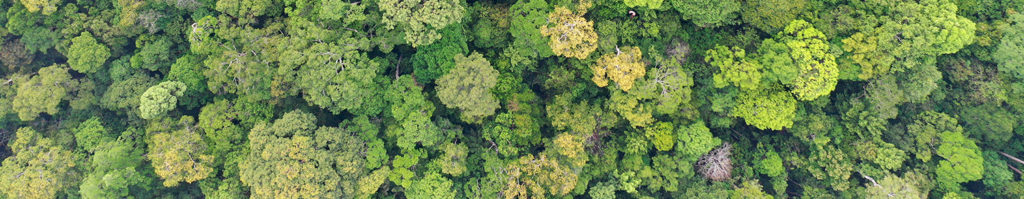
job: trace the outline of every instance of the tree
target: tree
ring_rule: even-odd
[[[940,188],[947,190],[955,190],[959,189],[959,183],[977,180],[982,178],[984,170],[983,164],[984,160],[979,149],[975,144],[974,141],[969,139],[960,132],[944,131],[938,137],[940,143],[936,153],[938,156],[945,158],[939,162],[936,168],[936,180]]]
[[[145,149],[143,145],[141,132],[132,128],[122,133],[118,138],[106,140],[90,150],[95,151],[87,165],[91,168],[91,172],[86,175],[78,189],[83,198],[123,198],[132,196],[137,197],[146,197],[154,189],[150,186],[154,180],[143,170]]]
[[[86,151],[90,152],[94,152],[95,148],[101,144],[109,141],[113,140],[112,137],[108,136],[106,130],[100,121],[98,117],[93,117],[79,124],[75,131],[75,138],[77,145]]]
[[[932,111],[927,111],[921,113],[914,117],[915,118],[913,123],[906,126],[908,134],[912,136],[915,143],[916,143],[916,147],[909,151],[913,152],[917,158],[925,162],[930,161],[932,156],[934,153],[933,149],[937,148],[939,144],[937,141],[939,136],[942,132],[963,132],[963,128],[958,125],[958,121],[946,114]]]
[[[922,198],[922,194],[914,183],[892,174],[885,175],[885,177],[878,181],[865,175],[865,178],[869,179],[871,183],[866,185],[867,198],[876,199],[886,199],[890,198],[907,199],[917,199]]]
[[[173,63],[172,60],[172,43],[166,38],[154,38],[144,37],[136,41],[136,46],[138,50],[130,59],[131,66],[134,68],[140,68],[152,71],[164,70]]]
[[[413,199],[454,199],[457,192],[452,190],[452,181],[436,173],[432,173],[427,175],[422,179],[414,183],[411,188],[407,190],[406,197]]]
[[[337,114],[344,110],[348,110],[355,114],[361,114],[373,115],[379,113],[379,97],[371,97],[378,95],[379,86],[374,79],[380,69],[377,62],[369,59],[366,54],[357,50],[355,46],[320,43],[315,43],[294,59],[288,61],[292,64],[300,66],[295,83],[298,88],[302,90],[303,98],[312,105],[316,105]],[[350,38],[344,42],[359,43]]]
[[[829,52],[829,46],[826,36],[804,20],[793,20],[780,34],[781,38],[780,41],[785,43],[791,49],[790,54],[799,71],[791,86],[791,91],[800,100],[809,101],[828,94],[835,89],[839,72],[834,58]]]
[[[738,98],[739,103],[732,111],[731,116],[743,118],[746,123],[761,129],[781,130],[792,126],[796,114],[797,102],[792,95],[786,92],[771,88],[754,91],[747,91],[741,92]]]
[[[115,111],[120,114],[136,116],[139,114],[138,110],[139,110],[141,95],[151,87],[159,83],[157,79],[143,74],[136,74],[122,80],[112,83],[107,89],[101,97],[100,102],[100,107],[110,110]]]
[[[170,69],[164,81],[173,81],[182,82],[187,88],[183,95],[178,98],[179,104],[188,109],[197,108],[209,100],[210,97],[206,82],[206,78],[202,73],[202,65],[199,58],[193,55],[186,55],[177,59],[173,65],[171,65]]]
[[[387,29],[401,28],[405,33],[404,39],[414,48],[430,44],[441,38],[437,31],[457,22],[462,21],[465,11],[460,2],[456,0],[383,0],[377,3],[383,14],[382,20]]]
[[[507,172],[506,188],[503,192],[506,199],[519,198],[545,198],[548,196],[561,196],[566,194],[575,187],[579,176],[570,170],[571,169],[543,155],[536,157],[531,154],[527,154],[512,162],[505,169]]]
[[[726,25],[736,24],[740,9],[742,8],[741,2],[734,0],[725,0],[721,1],[707,0],[670,0],[669,3],[681,14],[684,19],[689,20],[698,26],[708,28],[713,28]]]
[[[548,41],[540,30],[548,23],[547,16],[550,11],[550,8],[547,2],[543,0],[525,0],[518,1],[509,8],[511,17],[509,32],[513,38],[509,48],[514,50],[515,54],[526,57],[536,57],[543,58],[553,55],[552,49],[548,45]]]
[[[460,109],[462,120],[472,123],[480,123],[484,117],[492,115],[499,105],[490,90],[496,85],[497,81],[498,72],[491,67],[490,63],[479,53],[474,53],[467,57],[462,55],[455,55],[456,66],[451,71],[437,80],[438,87],[437,92],[438,98],[446,107]]]
[[[1019,79],[1024,79],[1024,57],[1018,56],[1024,53],[1024,14],[1014,14],[1009,16],[1010,20],[1014,23],[1010,27],[1006,28],[1003,36],[997,48],[992,55],[995,62],[998,63],[998,68],[1001,73],[1013,75]]]
[[[439,158],[435,159],[436,164],[440,165],[441,173],[446,174],[453,176],[460,176],[466,173],[467,168],[466,165],[466,161],[468,154],[469,149],[465,144],[460,144],[446,143],[440,146],[440,148],[443,153]]]
[[[37,75],[33,76],[27,81],[23,82],[18,86],[17,93],[12,102],[12,107],[18,114],[19,118],[23,121],[32,121],[41,113],[46,113],[52,115],[58,112],[58,106],[63,98],[65,98],[69,91],[69,85],[72,84],[71,76],[68,72],[67,68],[57,65],[41,68]]]
[[[286,198],[313,197],[343,198],[354,197],[358,189],[369,189],[369,187],[360,187],[356,184],[366,173],[364,168],[365,158],[359,154],[366,148],[364,142],[356,137],[352,129],[333,127],[317,127],[315,117],[311,114],[300,111],[291,111],[272,123],[258,123],[249,134],[249,153],[244,161],[239,164],[241,180],[244,185],[249,186],[254,197],[282,197]],[[344,121],[341,125],[347,127],[350,123]]]
[[[210,165],[215,157],[205,154],[208,146],[203,141],[200,133],[200,129],[196,127],[194,119],[190,116],[184,116],[177,120],[165,117],[161,119],[152,121],[149,125],[146,131],[150,138],[148,152],[148,156],[157,175],[164,179],[163,185],[167,187],[173,187],[178,185],[182,182],[190,183],[207,178],[211,174],[213,170]]]
[[[175,81],[167,81],[159,84],[148,89],[141,95],[139,108],[140,112],[140,116],[144,119],[151,119],[156,118],[173,109],[177,106],[177,98],[183,96],[187,88],[183,83]]]
[[[650,9],[660,9],[662,5],[664,0],[623,0],[623,2],[626,6],[631,7],[636,7],[640,6],[642,7],[646,7]]]
[[[629,91],[633,86],[636,79],[644,77],[646,70],[646,66],[642,59],[642,53],[638,47],[626,47],[624,52],[617,48],[615,54],[607,54],[602,56],[598,61],[597,65],[590,68],[595,72],[592,81],[600,87],[604,87],[608,85],[608,78],[616,83],[617,87],[625,91]]]
[[[896,59],[890,54],[879,48],[878,40],[878,36],[873,36],[858,32],[847,38],[842,40],[844,52],[850,53],[849,57],[853,63],[859,65],[860,73],[856,76],[863,80],[867,80],[888,73],[892,64]]]
[[[45,15],[49,15],[53,13],[57,10],[57,6],[62,3],[62,0],[18,0],[29,12],[38,12],[42,11],[41,13]]]
[[[755,163],[755,167],[759,174],[760,173],[766,175],[770,177],[777,177],[785,173],[786,171],[781,158],[778,153],[776,153],[774,149],[759,149],[758,159]],[[762,148],[760,144],[758,148]]]
[[[772,33],[777,32],[798,16],[808,5],[808,1],[804,0],[753,0],[745,2],[742,11],[742,18],[744,22],[753,26],[767,33]]]
[[[723,143],[719,138],[714,137],[709,128],[705,126],[701,121],[690,125],[677,128],[676,132],[677,144],[676,151],[691,161],[696,161],[701,156],[709,152]]]
[[[59,193],[78,183],[78,172],[75,167],[79,157],[61,146],[52,139],[44,137],[34,130],[28,127],[22,127],[17,130],[16,139],[9,145],[13,154],[5,159],[0,167],[0,191],[8,197],[19,198],[57,198]]]
[[[675,144],[676,140],[674,136],[674,127],[672,123],[664,122],[659,122],[650,128],[645,129],[645,134],[648,139],[654,144],[655,148],[659,151],[668,151],[672,149]]]
[[[82,73],[93,73],[100,69],[110,56],[110,51],[106,46],[99,43],[94,39],[91,33],[87,32],[83,32],[80,36],[76,37],[71,40],[72,43],[68,50],[67,56],[70,67],[75,70]]]
[[[433,146],[440,141],[442,136],[439,128],[431,119],[435,110],[434,104],[427,100],[422,91],[421,87],[415,84],[415,80],[406,74],[393,81],[387,94],[390,105],[390,111],[388,112],[397,124],[388,129],[388,134],[394,134],[398,137],[395,142],[400,148],[408,150],[413,149],[418,145],[427,146]]]
[[[732,148],[731,144],[725,143],[719,147],[709,152],[700,158],[700,159],[697,163],[698,171],[706,178],[713,181],[722,181],[727,180],[732,177],[732,170],[733,168],[731,158],[731,152]]]
[[[745,51],[737,47],[728,48],[724,46],[717,46],[713,49],[706,51],[705,61],[711,65],[719,68],[719,73],[714,74],[714,83],[715,87],[721,88],[731,84],[742,89],[753,90],[758,89],[762,76],[762,66],[756,62],[747,60]]]
[[[440,34],[444,36],[432,44],[419,47],[411,59],[414,70],[415,77],[418,82],[429,83],[443,75],[447,74],[456,64],[454,57],[457,55],[464,55],[470,52],[467,43],[467,39],[461,26],[452,25],[440,30]]]
[[[938,55],[955,53],[965,46],[974,42],[976,28],[975,23],[968,19],[957,15],[957,8],[954,3],[942,0],[924,0],[919,2],[915,1],[902,1],[892,11],[888,19],[883,21],[880,27],[875,29],[880,49],[885,49],[899,60],[891,69],[898,72],[921,65],[930,65]]]
[[[741,199],[739,198],[748,199],[773,199],[774,197],[763,192],[762,187],[757,180],[745,180],[740,187],[734,189],[732,193],[729,198],[732,199]]]
[[[553,26],[545,26],[541,27],[541,34],[550,38],[549,46],[554,54],[571,58],[582,59],[586,59],[597,47],[598,36],[593,27],[593,22],[586,20],[583,15],[589,7],[589,3],[585,3],[578,6],[577,10],[578,14],[564,7],[556,7],[548,16],[548,24],[553,24]]]

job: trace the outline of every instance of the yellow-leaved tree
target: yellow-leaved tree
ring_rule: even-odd
[[[550,38],[549,44],[553,52],[557,55],[573,58],[581,59],[585,59],[597,48],[598,36],[593,27],[593,22],[587,20],[582,16],[586,13],[586,9],[590,7],[590,2],[585,2],[577,5],[577,12],[574,12],[564,7],[556,7],[555,10],[548,15],[548,26],[541,27],[541,34]]]
[[[607,86],[609,79],[613,81],[624,91],[629,91],[632,87],[636,79],[643,77],[646,73],[645,65],[642,59],[642,53],[638,47],[626,47],[625,50],[616,47],[616,53],[603,55],[598,61],[596,66],[591,66],[594,74],[592,79],[598,86],[603,87]]]

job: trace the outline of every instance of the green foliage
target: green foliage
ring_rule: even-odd
[[[927,195],[927,193],[920,192],[914,183],[897,176],[890,174],[885,176],[876,182],[869,183],[866,190],[867,194],[866,198],[873,198],[871,199],[880,198],[903,198],[910,199],[921,198],[922,194]]]
[[[741,14],[744,22],[767,33],[773,33],[777,32],[788,24],[793,20],[808,7],[809,2],[805,0],[752,0],[744,3]]]
[[[143,167],[145,158],[143,154],[146,150],[140,145],[141,137],[138,137],[141,132],[134,129],[129,129],[115,140],[106,141],[97,146],[94,151],[96,152],[89,161],[89,165],[93,170],[85,176],[79,188],[79,193],[85,198],[140,197],[146,197],[147,192],[151,191],[153,187],[149,187],[154,181],[151,176],[147,174]]]
[[[110,56],[110,50],[105,46],[98,43],[89,32],[83,32],[80,36],[76,37],[71,40],[72,44],[69,48],[67,55],[70,67],[75,70],[82,73],[93,73],[100,69]]]
[[[776,153],[774,149],[768,149],[768,150],[761,152],[761,154],[755,163],[755,167],[758,172],[762,174],[766,175],[770,177],[778,177],[786,172],[783,166],[782,160],[778,153]]]
[[[1009,16],[1013,23],[1010,27],[1006,28],[1003,36],[993,55],[992,54],[994,61],[998,64],[999,72],[1012,75],[1020,79],[1024,79],[1024,57],[1020,56],[1024,51],[1024,15],[1020,14],[1015,14]]]
[[[112,137],[108,136],[106,130],[100,121],[99,118],[93,117],[79,124],[75,130],[75,134],[77,145],[83,149],[90,152],[95,152],[96,148],[101,144],[113,140]]]
[[[11,198],[55,198],[67,188],[72,187],[78,183],[79,175],[76,165],[79,157],[61,146],[50,138],[45,137],[31,128],[24,127],[17,130],[16,137],[9,146],[13,154],[5,159],[0,169],[0,192]]]
[[[839,71],[832,55],[828,54],[829,48],[828,39],[819,31],[803,20],[793,20],[780,34],[780,41],[784,43],[791,49],[790,54],[799,71],[795,79],[792,83],[790,91],[800,100],[807,101],[813,100],[819,97],[828,95],[835,88]]]
[[[1024,75],[1021,54],[1024,44],[1024,0],[852,0],[526,0],[504,1],[426,0],[200,0],[114,1],[0,0],[0,128],[0,198],[700,198],[1022,198],[1024,186],[1015,176],[1024,127]]]
[[[645,134],[650,141],[659,151],[668,151],[672,149],[675,144],[674,130],[674,126],[670,123],[664,122],[659,122],[651,127],[646,129]]]
[[[623,2],[626,6],[633,7],[646,7],[652,9],[660,9],[664,1],[665,0],[623,0]]]
[[[167,187],[177,186],[182,182],[191,183],[208,177],[213,170],[210,165],[214,157],[205,154],[207,146],[203,140],[200,129],[196,127],[194,119],[189,116],[184,116],[179,120],[167,118],[151,121],[146,131],[150,140],[147,141],[149,154],[147,154],[157,175],[163,178],[163,185]]]
[[[691,160],[695,160],[699,157],[709,152],[714,148],[722,144],[722,141],[711,134],[710,129],[706,127],[703,123],[698,122],[687,126],[683,126],[677,129],[676,133],[677,143],[676,151]]]
[[[938,162],[935,172],[937,176],[936,179],[940,188],[947,190],[955,190],[959,188],[959,183],[977,180],[983,178],[984,169],[983,164],[984,160],[979,149],[975,144],[974,141],[969,139],[959,132],[954,132],[946,131],[939,134],[938,138],[940,141],[936,154],[945,159]]]
[[[796,116],[797,102],[792,95],[786,92],[775,89],[765,89],[763,90],[741,92],[738,98],[739,104],[733,109],[731,116],[743,118],[747,124],[765,130],[780,130],[791,127]]]
[[[177,98],[182,96],[187,89],[187,87],[183,83],[175,81],[169,81],[167,82],[163,82],[146,90],[141,96],[140,101],[140,116],[144,119],[151,119],[156,118],[173,109],[177,106]]]
[[[713,28],[726,25],[736,24],[740,9],[741,9],[741,2],[734,0],[724,0],[720,1],[710,0],[670,0],[669,3],[681,14],[683,18],[688,20],[700,27]]]
[[[249,155],[239,166],[242,183],[250,187],[254,197],[326,197],[337,198],[354,196],[357,192],[359,178],[367,174],[363,166],[365,160],[359,153],[366,148],[363,141],[351,134],[351,130],[337,127],[317,127],[315,117],[311,114],[300,111],[292,111],[272,123],[258,123],[249,134]]]
[[[498,72],[492,68],[490,62],[483,58],[481,54],[474,53],[468,56],[458,55],[455,56],[456,67],[437,80],[437,95],[440,100],[446,107],[460,109],[462,120],[472,123],[480,123],[484,117],[492,115],[499,105],[490,90],[496,85]]]
[[[140,49],[130,58],[131,67],[146,69],[152,71],[160,70],[164,69],[172,63],[171,47],[172,43],[166,38],[160,38],[158,40],[144,43],[144,39],[136,40],[136,47]]]
[[[455,55],[464,55],[469,53],[468,46],[461,26],[452,25],[440,30],[440,34],[444,36],[436,42],[429,45],[419,47],[411,59],[413,64],[415,77],[418,82],[428,83],[433,81],[441,76],[446,74],[455,67],[456,63],[454,59]]]
[[[711,65],[719,68],[720,72],[715,74],[714,79],[714,83],[715,87],[721,88],[731,84],[742,89],[755,90],[759,87],[762,76],[762,67],[759,63],[746,60],[746,54],[743,49],[736,47],[729,48],[722,46],[716,46],[715,48],[706,52],[705,61]]]
[[[38,74],[33,76],[28,80],[19,84],[17,92],[12,101],[12,107],[22,121],[31,121],[36,119],[40,113],[46,113],[52,115],[57,114],[59,104],[68,94],[72,80],[67,68],[58,65],[54,65],[39,69]]]
[[[183,83],[187,89],[185,91],[183,95],[177,99],[180,105],[190,109],[199,107],[208,100],[209,96],[206,82],[206,78],[202,73],[200,60],[191,55],[186,55],[177,59],[170,69],[164,81],[175,81]]]
[[[773,199],[772,195],[768,195],[762,191],[761,186],[756,180],[747,180],[742,183],[741,186],[733,190],[733,192],[729,198],[734,199],[744,198],[747,199]]]
[[[316,105],[337,114],[344,110],[349,110],[357,114],[377,114],[380,110],[376,108],[379,99],[378,94],[379,85],[375,82],[374,77],[380,69],[377,62],[368,58],[366,54],[355,49],[356,46],[316,43],[290,59],[291,64],[301,65],[295,85],[302,91],[304,99],[312,105]],[[304,52],[313,56],[302,56]]]
[[[879,40],[879,46],[883,49],[890,49],[887,51],[899,60],[892,70],[901,71],[920,65],[926,65],[938,55],[954,53],[974,41],[976,28],[975,23],[957,14],[957,7],[953,3],[942,0],[927,0],[919,2],[909,1],[901,2],[892,11],[891,19],[886,20],[875,30]]]
[[[398,137],[396,141],[397,146],[403,149],[413,149],[418,144],[424,146],[432,146],[440,140],[440,129],[430,120],[435,109],[434,104],[427,101],[422,91],[422,88],[415,84],[414,80],[408,76],[402,76],[394,81],[391,88],[387,94],[391,105],[391,109],[390,113],[397,124],[389,128],[388,133],[394,134]]]
[[[63,1],[60,0],[18,0],[29,12],[40,12],[45,15],[49,15],[53,13],[57,10],[57,6]]]
[[[513,38],[509,48],[513,49],[514,54],[526,57],[548,57],[554,54],[548,44],[548,40],[541,32],[542,27],[545,27],[548,22],[547,17],[551,7],[543,0],[523,0],[517,2],[510,7],[511,17],[509,32]]]
[[[405,32],[405,41],[415,48],[420,46],[429,45],[442,37],[437,31],[457,22],[461,21],[465,14],[465,10],[459,1],[453,0],[413,0],[409,1],[397,0],[381,0],[378,4],[383,12],[382,22],[385,24],[387,29],[392,29],[399,28]]]
[[[405,196],[411,199],[454,199],[456,194],[452,189],[452,181],[436,173],[432,173],[427,175],[422,179],[414,183]]]

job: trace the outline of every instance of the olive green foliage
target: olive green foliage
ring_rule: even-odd
[[[365,159],[357,153],[365,149],[363,142],[357,137],[350,133],[349,126],[335,127],[317,126],[315,117],[311,114],[300,111],[292,111],[272,123],[258,123],[249,134],[249,155],[239,166],[242,183],[250,187],[254,197],[326,197],[339,198],[345,196],[352,197],[357,191],[359,177],[367,174],[363,166]],[[293,173],[279,172],[281,170],[293,170]]]
[[[810,1],[804,0],[751,0],[744,3],[741,14],[744,22],[767,33],[772,33],[777,32],[787,25],[809,6]]]
[[[183,83],[175,81],[169,81],[167,82],[163,82],[146,90],[141,96],[140,101],[140,116],[144,119],[152,119],[164,114],[168,111],[173,110],[177,105],[177,98],[183,95],[187,88]]]
[[[55,198],[67,188],[75,186],[80,178],[76,165],[79,160],[70,150],[64,148],[50,138],[44,137],[39,132],[27,127],[18,129],[14,139],[9,146],[13,155],[6,158],[0,168],[0,187],[6,196],[14,198]]]
[[[446,107],[459,109],[461,113],[461,117],[465,121],[473,123],[480,123],[483,118],[494,114],[494,110],[498,108],[498,104],[490,90],[496,85],[497,71],[492,68],[490,62],[482,57],[480,53],[474,53],[468,56],[456,55],[455,58],[456,65],[451,71],[437,80],[438,88],[437,96]]]
[[[1013,24],[1007,28],[996,50],[993,55],[994,60],[998,63],[999,72],[1012,75],[1020,79],[1024,79],[1024,57],[1020,56],[1024,51],[1024,15],[1020,14],[1009,15]]]
[[[442,37],[437,31],[457,22],[462,20],[465,14],[465,10],[460,1],[450,0],[414,0],[410,1],[398,0],[383,0],[378,3],[383,14],[382,20],[388,29],[392,29],[399,28],[405,32],[405,41],[414,47],[429,45]]]
[[[727,25],[731,25],[737,23],[742,6],[740,1],[732,0],[724,0],[720,1],[708,0],[669,0],[669,3],[681,14],[683,18],[688,20],[700,27],[705,27],[712,28]]]
[[[52,115],[58,113],[58,106],[62,100],[68,94],[72,80],[67,68],[58,65],[54,65],[39,69],[38,74],[33,76],[27,81],[19,83],[17,93],[13,98],[12,103],[12,107],[17,113],[19,118],[24,121],[30,121],[36,119],[40,113],[46,113]]]
[[[97,43],[96,39],[88,32],[83,32],[81,35],[72,39],[72,44],[69,48],[68,56],[68,62],[71,68],[82,73],[93,73],[100,69],[110,56],[110,50],[104,45]]]
[[[763,90],[744,92],[741,93],[738,98],[739,103],[732,112],[732,116],[743,118],[746,123],[761,129],[765,129],[780,130],[791,127],[796,114],[797,102],[788,92],[779,91],[779,89],[774,89],[768,88]]]
[[[720,72],[715,74],[714,79],[715,86],[720,88],[725,86],[732,85],[745,89],[753,90],[757,89],[762,78],[762,67],[759,63],[746,60],[746,54],[743,49],[736,47],[729,48],[722,46],[717,46],[706,53],[705,61],[714,66],[718,67]]]
[[[195,126],[195,122],[193,118],[189,116],[184,116],[177,120],[169,118],[163,118],[159,120],[151,121],[146,131],[150,138],[147,151],[151,152],[147,155],[151,161],[155,171],[163,180],[163,185],[169,187],[177,186],[182,182],[191,183],[208,177],[212,171],[210,165],[213,160],[212,156],[205,154],[207,148],[205,142],[202,141],[202,137],[200,129]]]
[[[445,0],[0,0],[0,180],[0,198],[638,198],[1024,198],[1024,182],[1018,177],[1024,150],[1024,0],[507,0],[503,1]]]

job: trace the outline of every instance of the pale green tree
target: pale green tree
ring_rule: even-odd
[[[456,55],[455,60],[457,65],[451,71],[437,80],[437,94],[439,99],[446,107],[451,108],[459,109],[461,113],[461,118],[465,121],[473,123],[480,123],[483,118],[494,114],[499,105],[491,90],[497,83],[498,72],[492,68],[490,62],[483,58],[482,54],[474,53],[468,56]]]
[[[82,73],[93,73],[101,68],[110,56],[109,48],[102,44],[98,43],[91,33],[87,32],[83,32],[80,36],[76,37],[71,40],[72,43],[67,52],[68,62],[69,65],[72,69]]]
[[[437,31],[462,20],[465,14],[465,10],[459,0],[382,0],[377,3],[383,13],[382,20],[388,29],[401,28],[405,33],[405,41],[415,48],[421,46],[430,44],[442,37]]]
[[[156,118],[164,114],[168,111],[173,110],[177,105],[177,98],[183,95],[187,88],[183,83],[175,81],[167,81],[159,84],[148,89],[141,95],[139,108],[140,112],[140,116],[144,119],[151,119]]]
[[[36,75],[32,77],[27,81],[23,82],[18,85],[17,93],[12,100],[12,107],[22,121],[31,121],[37,118],[40,113],[46,113],[52,115],[58,112],[58,106],[62,100],[68,95],[70,85],[73,83],[66,67],[55,65],[41,68]]]

